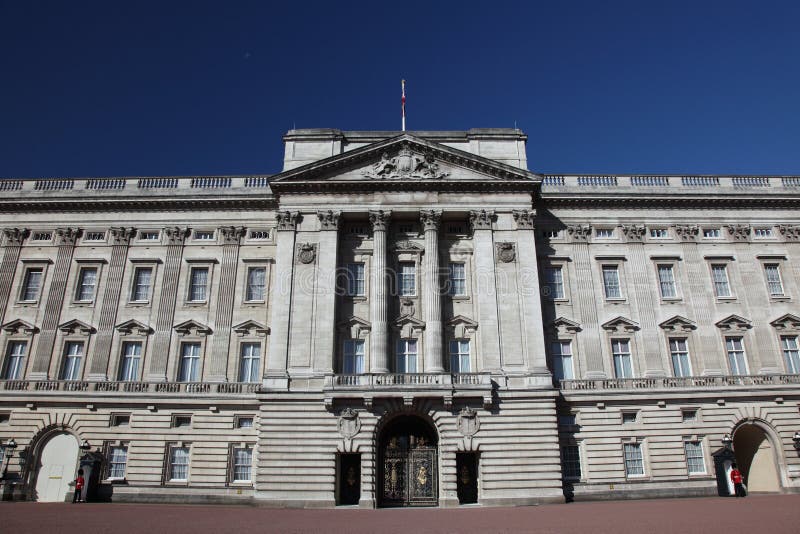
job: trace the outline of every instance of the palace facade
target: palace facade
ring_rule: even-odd
[[[598,176],[542,175],[527,170],[526,136],[517,129],[475,129],[465,132],[349,132],[323,129],[287,132],[283,172],[270,176],[7,179],[0,181],[0,351],[0,443],[4,498],[63,502],[80,465],[87,471],[89,498],[119,501],[244,502],[283,506],[435,506],[529,504],[577,499],[727,494],[726,471],[737,461],[751,491],[793,492],[800,490],[800,210],[800,178],[791,176]]]

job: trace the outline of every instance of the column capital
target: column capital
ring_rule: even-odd
[[[317,217],[319,218],[321,225],[321,230],[327,230],[334,231],[338,230],[341,216],[341,211],[326,210],[328,211],[321,211],[317,212]]]
[[[178,245],[183,243],[190,233],[190,229],[187,227],[180,228],[182,227],[168,227],[164,228],[164,233],[167,238],[167,243],[170,245]]]
[[[675,228],[676,233],[682,241],[696,241],[699,234],[699,227],[696,225],[676,225]]]
[[[239,244],[241,238],[246,235],[246,227],[225,226],[227,227],[220,227],[219,231],[223,238],[223,244]]]
[[[57,239],[57,245],[66,245],[70,246],[75,245],[76,241],[82,234],[82,230],[78,228],[65,227],[67,228],[57,228],[55,232]]]
[[[387,210],[375,210],[369,212],[369,219],[374,231],[386,231],[391,218],[391,211]]]
[[[534,230],[534,223],[536,215],[536,210],[513,210],[512,215],[516,224],[517,230]]]
[[[26,228],[21,229],[19,228],[3,228],[3,234],[5,237],[5,245],[22,245],[23,241],[27,238],[30,233],[30,230]]]
[[[567,227],[567,232],[571,237],[573,242],[587,242],[591,234],[592,230],[592,226],[587,224],[571,225]]]
[[[280,231],[295,231],[298,223],[300,222],[301,217],[298,211],[283,211],[281,212],[277,212],[275,216],[277,224],[276,230]]]
[[[473,231],[478,230],[492,230],[492,223],[496,218],[494,211],[488,210],[475,210],[469,212],[469,220]]]
[[[420,210],[420,220],[423,226],[424,231],[438,231],[440,224],[441,220],[442,212],[441,210]]]
[[[644,224],[634,224],[630,225],[621,225],[622,231],[626,238],[628,243],[635,242],[643,242],[646,234],[646,228]]]
[[[110,235],[112,244],[117,245],[125,245],[129,244],[131,238],[133,238],[136,234],[136,229],[131,227],[110,227],[109,230],[109,235]]]

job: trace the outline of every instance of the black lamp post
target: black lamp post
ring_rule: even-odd
[[[794,447],[799,450],[800,450],[800,431],[796,431],[793,436],[792,439],[794,443]]]
[[[731,434],[725,434],[721,440],[725,448],[730,450],[732,445],[733,441],[730,435]]]
[[[17,446],[17,444],[13,438],[11,438],[5,443],[5,448],[8,452],[7,453],[7,458],[5,461],[5,466],[3,470],[2,477],[3,481],[7,479],[7,473],[10,462],[14,452]]]
[[[91,448],[91,444],[90,446],[89,442],[85,439],[81,442],[80,449],[84,451],[89,451]]]

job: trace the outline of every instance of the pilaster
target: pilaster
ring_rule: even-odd
[[[3,234],[4,242],[2,263],[0,261],[0,325],[4,322],[6,309],[9,299],[15,273],[21,250],[22,245],[25,239],[30,233],[29,229],[11,228],[3,228]]]
[[[439,266],[438,233],[440,225],[442,212],[437,210],[421,210],[420,217],[424,230],[425,246],[425,253],[423,257],[424,294],[423,315],[425,323],[425,372],[435,373],[444,371],[442,353],[443,341],[442,334],[440,277]]]
[[[495,216],[494,211],[481,210],[470,212],[470,223],[472,228],[475,265],[474,281],[476,290],[475,294],[478,307],[478,322],[480,326],[478,334],[482,363],[479,368],[491,372],[500,372],[501,366],[501,355],[495,268],[494,262],[493,223]]]
[[[372,269],[370,275],[370,320],[371,324],[370,341],[370,373],[388,373],[388,324],[387,317],[388,313],[386,267],[387,243],[387,228],[391,218],[391,211],[378,210],[369,212],[369,217],[373,231],[373,246]]]
[[[336,280],[338,261],[338,232],[341,213],[338,211],[328,210],[316,213],[320,223],[318,243],[317,290],[315,296],[315,313],[314,318],[315,324],[312,351],[313,358],[312,365],[315,373],[333,373],[333,366],[335,357],[336,341]]]

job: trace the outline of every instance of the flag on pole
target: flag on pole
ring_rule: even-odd
[[[402,131],[406,131],[405,120],[406,122],[405,107],[406,98],[405,95],[405,81],[403,78],[401,81],[401,88],[402,94],[401,98],[402,114]]]

